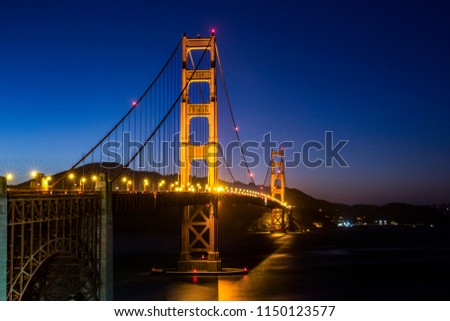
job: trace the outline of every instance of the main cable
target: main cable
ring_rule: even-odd
[[[87,153],[77,162],[69,169],[69,172],[72,171],[81,163],[111,135],[124,121],[141,101],[151,89],[157,81],[164,71],[178,50],[183,40],[181,39],[165,64],[153,81],[144,92],[140,97],[133,105],[129,110],[115,126]],[[64,178],[64,176],[56,180],[51,186],[52,188]]]
[[[223,71],[220,57],[217,45],[216,46],[216,50],[218,61],[219,68],[223,84],[229,109],[234,127],[235,134],[238,141],[241,153],[242,156],[249,176],[252,183],[256,186],[256,185],[249,167],[248,164],[245,154],[244,154],[242,145],[238,131],[238,127],[237,127],[232,109],[231,103],[225,80]]]
[[[186,84],[171,107],[166,114],[161,120],[154,130],[142,145],[139,149],[128,162],[127,162],[113,179],[112,181],[115,181],[123,172],[129,165],[137,156],[144,148],[147,144],[153,137],[158,131],[168,117],[174,109],[178,102],[182,96],[182,95],[187,88],[189,84],[194,76],[208,49],[208,48],[211,44],[211,42],[212,38],[210,38],[209,42],[204,51],[192,74],[186,83]]]

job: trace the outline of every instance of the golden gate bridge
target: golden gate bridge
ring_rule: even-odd
[[[218,238],[219,203],[225,199],[266,208],[271,212],[271,232],[286,232],[289,210],[284,197],[285,181],[284,150],[272,150],[271,163],[264,181],[260,186],[255,183],[242,143],[226,84],[214,31],[209,37],[188,37],[184,35],[157,76],[121,119],[80,159],[68,170],[50,177],[35,171],[30,182],[16,186],[7,186],[9,177],[0,177],[0,300],[48,299],[112,300],[112,238],[113,214],[125,215],[134,211],[148,211],[162,207],[179,207],[181,219],[181,250],[177,267],[178,273],[236,273],[247,272],[222,267]],[[270,176],[270,193],[263,187]]]

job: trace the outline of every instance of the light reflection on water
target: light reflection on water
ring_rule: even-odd
[[[272,291],[270,288],[277,283],[277,279],[280,275],[279,271],[286,271],[288,267],[287,260],[292,258],[292,254],[286,252],[291,246],[293,236],[282,234],[273,234],[269,236],[276,239],[274,243],[279,246],[277,250],[271,254],[248,273],[248,275],[232,277],[220,277],[218,283],[218,299],[222,301],[241,300],[264,300],[264,297],[274,300],[273,296],[278,296],[280,300],[287,300],[288,298],[284,295],[279,296],[275,294],[278,290]]]
[[[198,301],[233,300],[398,300],[449,299],[448,290],[450,283],[447,272],[450,268],[450,246],[448,241],[443,241],[449,235],[445,230],[441,233],[424,231],[398,230],[389,231],[369,230],[335,231],[305,235],[243,235],[239,237],[228,237],[229,243],[223,242],[223,267],[249,267],[249,275],[233,276],[203,276],[150,275],[151,266],[158,266],[158,262],[176,254],[153,256],[145,252],[141,256],[117,257],[118,269],[116,269],[115,300],[193,300]],[[410,282],[410,277],[405,272],[405,267],[417,276],[414,282]],[[162,247],[158,249],[162,254],[167,249]]]
[[[169,284],[166,288],[161,290],[165,291],[167,296],[166,299],[172,301],[199,301],[218,300],[218,296],[217,277],[211,276],[188,276],[184,277],[177,277],[178,282],[173,282]]]
[[[203,276],[205,275],[179,277],[168,285],[165,290],[167,300],[186,300],[190,301],[215,300],[227,301],[236,300],[261,300],[261,294],[266,293],[270,293],[270,284],[274,283],[273,277],[279,277],[278,271],[283,271],[286,267],[284,261],[290,257],[284,250],[290,246],[292,236],[280,234],[269,236],[277,240],[281,246],[273,253],[255,267],[246,275],[224,276]],[[287,299],[286,297],[280,296],[279,299]],[[270,297],[274,296],[273,292]],[[271,273],[275,274],[271,277]]]

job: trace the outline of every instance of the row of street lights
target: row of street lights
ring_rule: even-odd
[[[33,180],[37,179],[40,177],[48,181],[52,181],[52,177],[50,176],[46,176],[43,174],[35,170],[34,170],[29,173],[29,177]],[[12,183],[14,181],[15,177],[14,173],[10,172],[9,172],[5,174],[5,177],[8,183]]]
[[[211,191],[219,193],[224,192],[236,194],[242,194],[252,196],[263,196],[272,200],[272,196],[258,192],[247,190],[218,186],[213,189],[206,184],[204,187],[199,183],[195,184],[188,183],[186,187],[176,182],[167,184],[165,180],[160,180],[157,185],[157,191],[181,192],[185,191],[190,192],[200,192],[204,190],[204,192],[211,192]],[[48,190],[49,184],[52,180],[52,176],[46,176],[36,171],[31,171],[29,176],[33,179],[30,182],[30,187],[35,188],[41,188],[44,190]],[[80,179],[79,188],[80,191],[84,191],[88,182],[92,182],[93,191],[97,189],[98,176],[94,174],[89,179],[83,175]],[[134,181],[125,177],[122,178],[123,189],[127,191],[135,191]],[[75,181],[76,177],[74,173],[69,173],[67,177],[74,187],[78,187]],[[5,176],[7,183],[10,186],[14,179],[14,173],[7,173]],[[146,178],[143,181],[143,191],[148,191],[150,184],[150,180]],[[39,178],[42,178],[41,183],[39,183]],[[285,202],[284,205],[288,205]]]
[[[121,181],[122,183],[122,189],[129,191],[135,190],[134,180],[128,179],[127,177],[123,177]],[[145,178],[142,185],[143,187],[143,191],[148,191],[149,189],[150,184],[150,180],[146,178]],[[165,180],[162,180],[158,182],[158,191],[161,191],[165,185],[166,184]],[[155,185],[153,185],[153,190],[155,187]],[[116,189],[119,189],[117,186]]]
[[[157,191],[182,192],[182,191],[195,192],[200,192],[204,190],[206,192],[211,192],[212,190],[207,184],[203,187],[200,183],[195,184],[188,183],[186,187],[177,182],[166,184],[166,180],[160,180],[157,185]],[[29,186],[35,188],[39,187],[45,190],[48,190],[49,184],[52,180],[52,176],[46,176],[34,170],[30,172],[31,181]],[[233,193],[250,195],[263,194],[257,192],[226,187],[218,186],[213,189],[214,192],[224,192],[224,191]],[[122,188],[127,191],[135,191],[134,181],[123,176],[122,181]],[[86,189],[86,185],[89,181],[87,177],[81,176],[79,183],[79,190],[82,191]],[[90,182],[92,182],[93,190],[97,190],[98,176],[94,174],[90,178]],[[73,185],[72,187],[77,187],[75,181],[76,177],[74,173],[69,173],[67,177],[68,179]],[[10,186],[14,179],[14,173],[7,173],[5,176],[7,183]],[[146,178],[143,181],[143,191],[149,191],[150,180]],[[37,181],[42,177],[41,184]],[[153,184],[153,191],[156,186]]]
[[[83,176],[80,178],[79,185],[79,190],[82,191],[86,189],[86,184],[89,182],[93,183],[92,184],[93,190],[97,190],[98,188],[97,184],[98,180],[98,176],[94,174],[90,177],[90,181],[87,177]],[[73,187],[77,187],[77,184],[75,183],[76,179],[76,177],[74,173],[69,173],[68,178],[68,179],[73,185]]]
[[[168,192],[179,191],[199,192],[203,190],[203,188],[205,192],[211,191],[211,188],[207,185],[203,186],[199,183],[195,184],[188,183],[187,187],[179,184],[179,182],[168,183],[166,180],[160,180],[159,182],[153,181],[151,190],[160,192],[164,191]],[[135,191],[135,181],[128,178],[125,176],[121,178],[121,190],[131,191]],[[142,180],[143,184],[139,184],[137,188],[141,188],[144,191],[149,191],[150,185],[150,180],[146,178]],[[116,190],[119,190],[120,188],[119,186],[116,186]]]

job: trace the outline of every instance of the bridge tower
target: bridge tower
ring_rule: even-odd
[[[191,163],[195,160],[203,160],[207,162],[208,174],[207,181],[210,188],[214,190],[218,183],[218,110],[216,95],[216,42],[214,32],[209,38],[189,38],[184,34],[182,41],[182,85],[183,91],[182,96],[180,118],[180,185],[187,189],[191,179]],[[218,205],[217,200],[207,204],[184,206],[182,210],[181,237],[181,252],[178,267],[178,271],[192,271],[199,270],[214,272],[221,270],[221,263],[218,250],[218,226],[217,217]],[[201,145],[192,143],[190,129],[191,120],[198,117],[203,117],[207,119],[209,127],[207,143]],[[207,83],[209,87],[209,98],[207,102],[198,103],[190,101],[189,88],[196,83]],[[202,59],[209,59],[208,68],[195,70],[195,64],[190,70],[188,58],[193,60],[193,51],[199,51],[202,55]],[[204,97],[208,97],[208,93],[203,93]]]
[[[284,150],[280,149],[279,151],[271,151],[271,196],[276,199],[284,203],[285,201],[285,177],[284,154]],[[271,232],[285,232],[286,228],[284,206],[283,209],[276,208],[272,210],[271,217]]]

